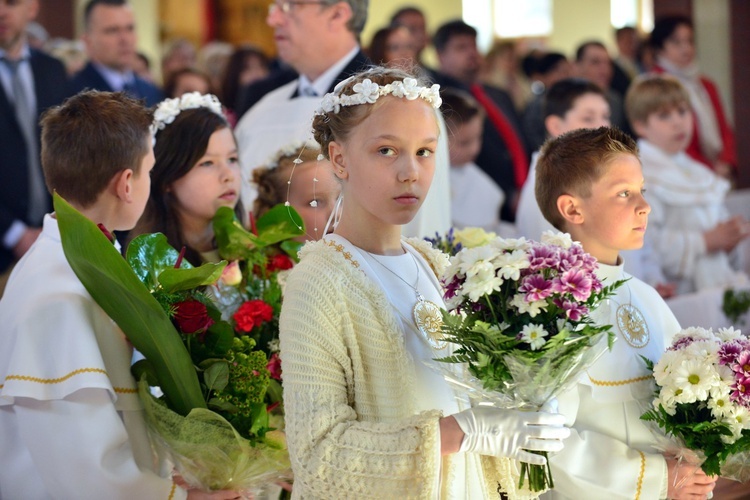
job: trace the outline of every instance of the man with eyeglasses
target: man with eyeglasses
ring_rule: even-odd
[[[319,106],[323,95],[332,91],[336,84],[372,64],[360,49],[359,38],[367,18],[368,0],[298,0],[294,1],[277,1],[270,5],[267,22],[273,29],[279,57],[298,73],[298,77],[265,95],[241,118],[235,130],[244,178],[252,178],[251,172],[280,149],[293,143],[312,139],[311,124],[315,111]],[[450,225],[447,153],[447,145],[443,144],[445,165],[439,167],[437,178],[445,177],[444,182],[435,182],[421,212],[403,232],[412,236],[428,236],[438,230],[446,231]],[[251,206],[256,194],[248,182],[243,187],[242,199],[245,206]],[[271,77],[247,87],[252,91],[273,85],[279,77]]]

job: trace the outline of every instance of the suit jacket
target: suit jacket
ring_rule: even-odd
[[[246,112],[262,98],[267,94],[276,89],[298,78],[297,73],[292,70],[286,69],[251,84],[244,89],[243,94],[245,98],[244,102],[241,108],[237,110],[238,116],[241,116]],[[349,63],[335,79],[328,92],[332,92],[334,87],[339,83],[350,76],[372,65],[371,61],[367,57],[364,53],[360,50]],[[297,97],[297,92],[295,91],[291,98]]]
[[[41,227],[42,220],[27,220],[29,184],[27,152],[22,132],[16,120],[14,108],[0,85],[0,237],[4,236],[15,220],[20,220],[30,226]],[[57,59],[31,48],[30,63],[34,81],[34,89],[37,105],[37,122],[44,111],[53,106],[58,104],[71,95],[68,78],[63,64]],[[14,260],[13,253],[0,244],[0,272],[4,271]],[[40,129],[37,127],[37,141],[39,141]]]
[[[112,92],[114,90],[107,82],[97,69],[89,62],[85,67],[74,76],[71,82],[73,93],[78,93],[85,89],[89,89]],[[135,93],[130,93],[134,97],[144,99],[147,107],[154,106],[164,99],[164,94],[159,88],[147,81],[135,76]]]

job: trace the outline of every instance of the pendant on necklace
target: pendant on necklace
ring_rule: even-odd
[[[641,348],[647,345],[650,338],[649,330],[642,313],[635,307],[631,304],[624,304],[619,306],[616,312],[617,324],[620,331],[626,342],[633,347],[637,348]]]
[[[424,299],[419,293],[418,299],[413,308],[413,317],[418,329],[430,346],[437,350],[441,350],[445,348],[447,343],[444,339],[442,332],[442,315],[440,307],[434,303]]]

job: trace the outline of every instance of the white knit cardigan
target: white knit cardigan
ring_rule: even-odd
[[[293,498],[445,498],[445,486],[453,474],[462,472],[452,470],[450,456],[440,458],[439,411],[416,412],[414,405],[416,385],[412,358],[407,351],[398,321],[384,292],[359,269],[359,264],[340,244],[324,240],[307,244],[300,253],[301,261],[288,276],[280,321],[280,336],[287,438],[294,475]],[[409,240],[439,275],[447,263],[446,257],[420,240]],[[487,479],[487,491],[497,491],[499,459],[481,457]]]

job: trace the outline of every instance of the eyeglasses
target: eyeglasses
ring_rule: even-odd
[[[292,10],[293,6],[302,5],[315,5],[313,4],[324,5],[328,3],[325,1],[301,0],[288,0],[290,1],[276,2],[269,5],[268,10],[268,14],[271,15],[276,12],[279,11],[284,14],[289,14]]]

